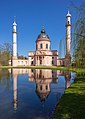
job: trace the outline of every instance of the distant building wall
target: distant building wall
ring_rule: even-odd
[[[21,59],[13,59],[12,62],[12,66],[28,66],[28,59],[23,59],[25,60]]]
[[[58,58],[57,61],[57,66],[65,66],[65,58]]]

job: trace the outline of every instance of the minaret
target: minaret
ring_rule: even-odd
[[[71,62],[70,47],[71,37],[71,14],[70,14],[68,9],[68,14],[66,16],[66,54],[65,59],[66,57],[66,64],[65,62],[66,66],[70,66],[69,65]]]
[[[16,27],[17,25],[14,17],[13,29],[13,33],[12,31],[13,35],[13,59],[17,59],[17,32]]]

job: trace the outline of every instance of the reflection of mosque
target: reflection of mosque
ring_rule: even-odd
[[[60,75],[65,76],[66,84],[65,82],[66,85],[65,86],[67,89],[70,85],[71,73],[69,72],[58,71],[60,70],[57,71],[53,70],[41,70],[39,69],[35,70],[31,70],[30,68],[28,75],[29,73],[29,80],[36,83],[36,93],[40,99],[42,103],[43,102],[47,99],[47,98],[50,92],[50,84],[53,83],[57,83],[58,81],[58,76],[62,76]]]
[[[36,84],[36,93],[42,103],[44,103],[48,96],[49,96],[50,92],[50,84],[53,83],[58,83],[58,76],[65,76],[66,83],[65,85],[67,89],[70,85],[71,73],[67,72],[59,71],[45,70],[35,69],[37,70],[27,69],[14,69],[12,70],[13,82],[13,96],[14,110],[18,109],[17,108],[17,104],[18,102],[17,95],[18,91],[16,90],[18,89],[17,84],[18,79],[17,79],[19,74],[28,74],[28,78],[30,82],[35,82]]]
[[[47,98],[50,92],[50,84],[53,83],[57,83],[58,79],[57,81],[57,72],[56,71],[46,70],[42,70],[36,69],[38,70],[34,70],[34,78],[36,85],[36,93],[39,98],[43,104],[43,101],[44,103]],[[56,80],[53,80],[54,79]]]

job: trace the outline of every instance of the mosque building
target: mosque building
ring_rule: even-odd
[[[27,65],[31,65],[29,66],[34,65],[39,66],[40,65],[45,66],[43,65],[48,66],[54,65],[57,66],[57,60],[58,54],[57,50],[51,50],[50,48],[51,44],[49,36],[47,35],[44,29],[44,27],[43,25],[41,32],[38,37],[36,41],[36,51],[32,52],[30,52],[28,53],[29,59],[29,64]]]
[[[28,58],[24,57],[18,57],[17,54],[17,32],[16,28],[17,30],[17,25],[15,20],[14,19],[13,28],[13,52],[12,61],[9,62],[10,65],[15,66],[69,66],[71,62],[70,48],[71,36],[71,13],[70,15],[69,10],[66,16],[66,53],[65,58],[59,58],[58,55],[58,51],[56,50],[51,50],[51,42],[49,37],[46,33],[45,28],[44,30],[44,26],[42,26],[42,28],[41,32],[38,36],[36,40],[36,50],[28,53]]]

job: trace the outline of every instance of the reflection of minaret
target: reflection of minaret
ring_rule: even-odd
[[[13,33],[12,31],[13,35],[13,59],[16,59],[17,57],[17,32],[16,27],[17,25],[15,20],[14,18],[13,29]]]
[[[13,98],[14,110],[17,110],[17,74],[13,74]]]
[[[65,76],[66,84],[66,88],[70,87],[70,85],[71,73],[69,72],[65,72]]]

